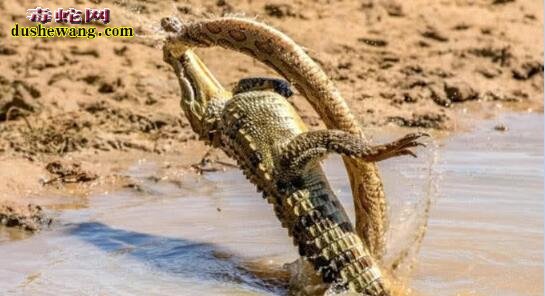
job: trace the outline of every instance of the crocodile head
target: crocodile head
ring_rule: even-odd
[[[225,90],[200,59],[192,50],[184,46],[174,43],[169,43],[168,39],[163,48],[164,60],[173,67],[181,88],[181,106],[193,130],[204,140],[215,143],[215,125],[219,119],[218,115],[222,105],[233,95],[230,92]]]

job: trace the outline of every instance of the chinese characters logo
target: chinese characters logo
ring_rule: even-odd
[[[101,22],[107,25],[110,21],[110,12],[109,8],[99,9],[86,8],[84,12],[74,8],[65,9],[59,8],[55,11],[54,18],[55,22],[59,23],[84,24],[94,22]],[[27,10],[27,17],[30,21],[45,24],[53,20],[53,14],[49,8],[36,7],[36,8]]]

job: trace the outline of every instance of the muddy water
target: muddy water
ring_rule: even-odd
[[[429,230],[422,247],[417,270],[412,284],[426,295],[452,294],[456,291],[468,295],[543,295],[543,177],[543,115],[517,115],[504,117],[500,121],[505,122],[510,130],[503,133],[492,130],[493,122],[486,123],[476,132],[458,136],[447,141],[440,152],[441,161],[436,169],[440,172],[439,195],[429,223]]]
[[[297,259],[295,250],[267,204],[237,170],[186,178],[182,184],[173,184],[149,178],[158,169],[152,161],[143,161],[136,164],[127,173],[142,190],[129,189],[91,198],[88,208],[61,212],[56,227],[29,238],[0,229],[0,290],[2,295],[269,295],[284,294],[282,264]],[[417,256],[411,254],[397,272],[410,280],[409,285],[416,295],[543,295],[543,115],[526,115],[507,115],[495,121],[481,123],[471,132],[450,137],[422,152],[418,160],[405,158],[388,161],[381,164],[388,195],[391,200],[392,230],[389,234],[388,260],[390,264],[412,239],[428,200],[433,203],[427,232]],[[332,158],[325,165],[332,184],[352,215],[353,210],[346,178],[338,158]],[[504,122],[511,129],[506,132],[493,131],[496,121]]]

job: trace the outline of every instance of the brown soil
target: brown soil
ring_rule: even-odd
[[[9,227],[18,227],[24,230],[33,231],[39,230],[42,226],[51,224],[52,220],[44,214],[42,209],[40,206],[29,204],[26,206],[14,205],[7,202],[0,205],[0,224]]]
[[[109,1],[47,1],[46,6],[54,10],[60,7],[109,7],[112,11],[112,26],[133,26],[139,36],[135,38],[62,39],[12,38],[10,32],[15,22],[22,26],[35,25],[25,18],[27,9],[36,7],[35,1],[0,1],[0,143],[0,205],[13,204],[24,209],[30,199],[48,207],[47,196],[62,194],[84,196],[100,190],[127,185],[120,174],[127,165],[142,157],[161,159],[170,178],[181,178],[177,171],[195,167],[198,172],[208,171],[209,161],[199,162],[208,150],[196,139],[178,105],[179,88],[172,72],[162,60],[161,41],[164,35],[159,29],[159,21],[163,16],[176,15],[185,20],[205,15],[242,14],[264,21],[287,33],[308,50],[337,84],[364,127],[373,128],[389,125],[440,130],[454,130],[464,126],[465,121],[458,118],[468,110],[471,117],[484,118],[506,110],[543,112],[543,2],[537,1],[461,0],[457,1],[333,0],[310,1],[242,0],[195,1]],[[229,85],[244,77],[274,74],[270,69],[242,55],[219,49],[197,51],[221,81]],[[302,97],[296,96],[293,102],[308,124],[314,127],[322,126],[319,119]]]

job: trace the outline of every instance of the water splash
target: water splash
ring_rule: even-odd
[[[438,196],[438,186],[441,176],[439,171],[437,171],[436,166],[439,159],[439,151],[435,142],[431,153],[431,158],[428,164],[427,173],[427,180],[424,189],[424,195],[416,209],[414,214],[415,220],[413,223],[414,227],[409,241],[406,245],[404,249],[397,254],[389,267],[394,275],[399,275],[399,272],[404,268],[410,273],[414,268],[415,258],[419,252],[423,240],[426,234],[431,208]]]

